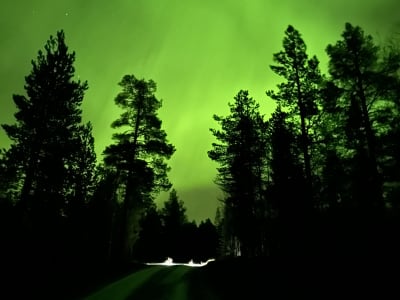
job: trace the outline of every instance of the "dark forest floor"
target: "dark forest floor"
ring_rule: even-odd
[[[218,260],[200,268],[191,268],[183,266],[162,267],[133,264],[128,266],[84,274],[76,274],[76,278],[51,277],[42,275],[40,268],[26,270],[22,268],[9,274],[9,284],[4,286],[2,299],[84,299],[90,295],[89,299],[139,299],[143,300],[172,299],[191,299],[195,300],[208,299],[299,299],[303,298],[324,299],[333,297],[343,299],[365,297],[375,299],[400,298],[398,286],[400,280],[399,261],[386,257],[357,256],[336,258],[328,257],[256,258],[252,259],[236,258]],[[119,285],[125,286],[125,292]],[[107,292],[98,292],[105,288]]]
[[[358,298],[365,296],[374,299],[386,299],[390,294],[391,298],[400,296],[398,286],[400,270],[397,263],[391,259],[366,257],[318,258],[281,258],[259,258],[249,259],[237,258],[218,260],[200,268],[191,268],[179,266],[167,267],[162,267],[138,288],[131,292],[125,299],[147,299],[151,300],[164,299],[189,299],[193,300],[210,299],[226,300],[231,299],[296,299],[300,298],[326,299],[331,297],[340,298]],[[110,296],[93,299],[110,299]]]

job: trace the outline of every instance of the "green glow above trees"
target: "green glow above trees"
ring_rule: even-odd
[[[209,217],[213,218],[217,204],[218,188],[212,181],[216,174],[216,164],[208,159],[207,153],[214,138],[208,129],[214,125],[212,114],[226,115],[228,111],[227,104],[240,89],[246,89],[260,103],[261,113],[268,115],[274,110],[274,102],[265,95],[265,90],[274,89],[280,80],[268,67],[272,62],[272,55],[281,49],[283,33],[288,24],[292,24],[303,36],[309,53],[316,54],[321,63],[321,68],[325,73],[327,63],[326,46],[338,40],[346,22],[361,26],[367,34],[378,35],[383,39],[386,33],[398,29],[398,0],[370,1],[355,0],[321,1],[307,1],[285,0],[274,2],[260,0],[244,1],[193,1],[188,4],[178,1],[132,1],[122,0],[106,2],[99,5],[93,1],[83,1],[76,0],[57,2],[48,0],[38,1],[16,1],[4,2],[0,14],[1,25],[0,88],[0,123],[13,124],[15,110],[11,95],[23,93],[24,78],[31,68],[30,62],[50,35],[60,29],[64,29],[68,46],[76,52],[75,71],[82,81],[88,80],[89,86],[82,105],[84,121],[92,121],[96,151],[100,159],[105,146],[110,145],[113,131],[110,125],[122,112],[114,105],[114,98],[119,90],[118,83],[124,74],[134,74],[141,78],[152,78],[158,85],[157,97],[164,101],[159,113],[170,142],[178,149],[171,160],[170,180],[187,206],[189,218],[199,220]],[[0,147],[6,147],[10,144],[2,130],[0,136]],[[168,194],[161,194],[159,201],[167,200]]]

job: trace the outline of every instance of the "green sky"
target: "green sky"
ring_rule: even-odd
[[[274,106],[264,93],[268,89],[273,89],[279,80],[269,68],[273,53],[281,50],[284,31],[289,23],[302,33],[310,55],[316,54],[320,60],[322,69],[326,68],[325,46],[338,40],[346,22],[361,26],[367,32],[383,40],[388,33],[400,31],[400,0],[190,0],[115,0],[111,1],[87,0],[2,0],[0,6],[0,123],[13,123],[15,109],[11,94],[23,93],[24,77],[30,72],[31,66],[30,62],[43,47],[47,39],[59,29],[64,29],[68,47],[76,52],[76,74],[90,84],[83,103],[84,120],[93,122],[96,150],[100,154],[111,141],[111,123],[118,116],[119,111],[114,104],[114,98],[119,91],[118,83],[124,74],[132,74],[140,78],[153,79],[158,85],[157,96],[164,101],[159,113],[170,142],[176,146],[177,150],[170,162],[171,168],[170,177],[181,199],[185,201],[190,219],[201,220],[209,217],[213,220],[220,192],[213,182],[216,174],[216,164],[210,161],[207,154],[213,140],[208,128],[216,126],[212,119],[213,114],[228,114],[228,104],[240,89],[247,89],[260,104],[264,114],[269,115]],[[0,147],[7,147],[10,143],[2,130],[0,136]],[[167,194],[161,194],[157,202],[166,200]]]

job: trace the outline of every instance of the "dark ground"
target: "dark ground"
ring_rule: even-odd
[[[2,281],[6,284],[0,299],[80,299],[97,292],[102,288],[131,274],[147,269],[156,268],[143,283],[138,288],[132,289],[124,299],[156,300],[161,299],[221,300],[234,299],[326,299],[330,298],[341,299],[358,299],[366,297],[370,299],[400,299],[400,265],[397,260],[387,257],[358,257],[342,258],[285,258],[243,259],[239,258],[219,260],[200,268],[191,268],[182,266],[162,267],[147,266],[138,264],[89,273],[76,274],[75,278],[52,277],[51,274],[43,275],[39,265],[30,265],[28,269],[16,269],[9,273],[8,281]],[[114,299],[108,295],[97,299]]]
[[[205,299],[209,300],[216,299],[222,300],[235,299],[325,299],[333,297],[337,299],[358,299],[366,297],[370,299],[398,299],[400,295],[400,271],[399,264],[392,259],[367,257],[329,258],[306,258],[228,259],[212,262],[203,268],[173,267],[167,267],[156,273],[138,289],[132,292],[126,299],[147,299],[151,300],[164,299],[183,299],[198,300]]]

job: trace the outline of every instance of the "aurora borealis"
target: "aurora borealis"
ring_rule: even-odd
[[[273,89],[280,80],[269,68],[273,53],[281,50],[284,31],[289,23],[300,31],[307,45],[309,56],[316,54],[321,62],[321,70],[326,70],[325,46],[338,40],[346,22],[361,26],[368,33],[374,35],[377,43],[383,42],[388,34],[400,33],[399,0],[301,0],[282,0],[278,1],[256,0],[243,1],[233,0],[193,0],[189,1],[169,0],[117,0],[113,1],[73,0],[52,1],[48,0],[6,0],[1,3],[0,16],[0,123],[14,123],[12,94],[24,93],[24,76],[29,74],[31,67],[30,61],[36,58],[38,50],[42,49],[47,39],[59,29],[64,29],[69,49],[76,52],[76,74],[82,80],[88,80],[89,86],[83,104],[84,121],[92,121],[98,161],[105,146],[111,143],[112,130],[109,125],[117,118],[119,111],[113,101],[119,90],[118,83],[124,74],[134,74],[137,78],[153,79],[158,85],[157,96],[164,101],[159,113],[169,140],[178,149],[170,161],[170,178],[181,199],[185,201],[189,218],[199,221],[208,217],[213,220],[220,193],[213,181],[217,165],[206,156],[214,139],[208,128],[218,125],[212,119],[213,114],[224,115],[228,113],[228,104],[240,89],[246,89],[260,104],[263,114],[268,116],[275,105],[265,94],[266,89]],[[8,147],[10,142],[2,130],[0,136],[0,147]],[[162,194],[157,201],[164,201],[168,195]]]

